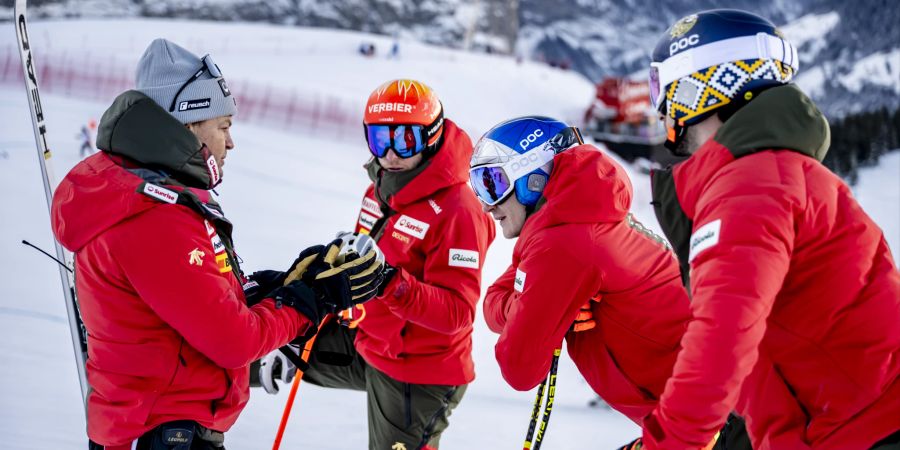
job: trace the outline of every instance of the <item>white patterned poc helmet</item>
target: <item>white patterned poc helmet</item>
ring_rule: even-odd
[[[666,31],[657,44],[652,55],[649,80],[652,102],[660,113],[674,120],[676,127],[683,128],[702,121],[713,113],[730,114],[751,100],[760,92],[770,87],[789,83],[799,70],[797,51],[768,20],[748,12],[730,9],[718,9],[705,11],[682,18]],[[676,131],[669,129],[670,141]]]

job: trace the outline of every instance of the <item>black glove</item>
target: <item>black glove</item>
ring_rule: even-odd
[[[341,254],[343,240],[337,239],[330,243],[314,262],[309,266],[306,273],[312,276],[311,286],[318,292],[322,294],[322,299],[325,309],[331,313],[341,311],[374,298],[384,277],[385,264],[377,258],[378,252],[373,249],[362,255],[352,252]]]
[[[308,329],[307,334],[298,338],[304,339],[310,337],[316,333],[319,324],[327,312],[323,307],[323,303],[320,296],[302,280],[295,280],[284,286],[274,289],[267,298],[272,298],[275,302],[276,309],[284,306],[288,306],[293,308],[310,320],[312,324]]]
[[[291,265],[287,272],[283,272],[274,270],[264,270],[255,272],[248,277],[248,282],[244,284],[243,289],[248,306],[253,306],[269,296],[275,289],[284,285],[288,282],[298,279],[302,279],[308,266],[312,263],[325,247],[321,245],[316,245],[303,250]]]
[[[399,270],[393,266],[385,262],[385,267],[383,273],[383,279],[377,290],[376,297],[380,297],[384,295],[384,292],[392,279],[397,274]]]
[[[269,293],[275,289],[284,285],[287,274],[284,272],[273,270],[265,270],[255,272],[247,277],[249,281],[244,284],[243,288],[248,308],[256,304],[267,298]]]
[[[310,268],[317,260],[325,249],[324,245],[317,245],[306,248],[302,251],[295,260],[287,272],[287,276],[284,284],[297,280],[311,280]],[[319,265],[316,273],[328,267]]]

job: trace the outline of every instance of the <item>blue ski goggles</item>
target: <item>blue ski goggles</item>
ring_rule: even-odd
[[[403,159],[410,158],[428,149],[430,145],[435,145],[439,140],[434,137],[443,131],[444,118],[442,108],[433,122],[427,125],[395,124],[364,124],[367,142],[370,152],[377,158],[384,158],[389,150],[393,150],[396,155]]]
[[[425,127],[420,125],[366,125],[366,136],[370,152],[377,158],[384,158],[389,150],[393,150],[397,156],[404,159],[413,157],[426,149],[427,145]]]
[[[178,90],[172,100],[169,110],[169,112],[174,112],[178,98],[185,88],[193,82],[200,78],[200,77],[204,72],[208,72],[210,76],[217,79],[223,76],[220,70],[213,60],[211,56],[208,54],[201,59],[203,66],[199,68],[197,72],[183,84]]]
[[[470,183],[480,201],[489,206],[493,206],[505,201],[514,190],[514,184],[511,180],[502,164],[495,164],[497,165],[482,166],[470,169]]]
[[[515,191],[515,184],[517,180],[525,176],[551,162],[556,154],[573,146],[583,144],[584,142],[579,130],[573,126],[561,131],[555,136],[539,146],[523,154],[518,153],[501,143],[487,138],[482,138],[478,143],[474,151],[474,155],[503,155],[503,161],[480,164],[470,169],[470,184],[479,200],[487,206],[493,206],[503,202]]]

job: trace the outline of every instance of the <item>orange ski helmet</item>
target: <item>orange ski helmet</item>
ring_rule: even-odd
[[[422,136],[415,136],[414,140],[409,140],[409,129],[406,129],[408,153],[405,158],[421,152],[432,153],[440,145],[443,132],[443,113],[442,104],[432,89],[423,83],[410,79],[397,79],[386,82],[373,91],[367,102],[364,117],[364,123],[370,148],[375,157],[382,157],[388,148],[394,148],[395,152],[403,156],[393,141],[377,144],[373,139],[376,126],[389,126],[393,128],[403,125],[411,125]],[[397,142],[400,147],[405,147],[403,143]],[[392,130],[392,134],[401,130]]]

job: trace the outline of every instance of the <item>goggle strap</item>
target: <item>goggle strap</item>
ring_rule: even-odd
[[[424,135],[426,147],[428,143],[437,132],[443,127],[444,117],[442,104],[440,104],[440,109],[438,115],[433,122],[427,125],[424,129],[425,137]]]
[[[770,59],[778,61],[791,67],[795,73],[799,70],[797,49],[788,42],[781,38],[761,32],[755,35],[732,38],[706,44],[686,50],[668,58],[662,62],[650,64],[658,69],[659,86],[661,91],[674,81],[703,69],[720,64],[724,61],[732,61],[752,59]]]
[[[539,147],[513,158],[510,162],[504,164],[503,169],[512,183],[533,171],[542,167],[553,160],[556,153],[549,141]],[[535,156],[533,159],[531,155]]]
[[[567,127],[559,132],[559,133],[549,140],[548,143],[553,150],[555,155],[573,146],[585,144],[579,129],[576,127]]]

